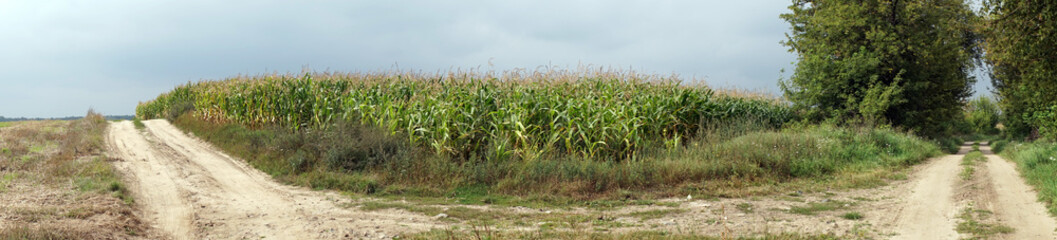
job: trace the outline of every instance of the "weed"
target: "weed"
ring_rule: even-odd
[[[974,209],[971,204],[967,207],[966,207],[958,217],[961,220],[956,227],[956,231],[960,233],[972,235],[972,239],[989,239],[996,234],[1004,234],[1013,232],[1015,230],[1008,226],[996,223],[989,223],[981,222],[988,218],[992,213],[990,211]]]
[[[850,220],[858,220],[863,218],[863,214],[858,212],[849,212],[842,215],[841,216],[842,218]]]
[[[141,119],[137,117],[133,119],[133,124],[136,129],[142,130],[146,128],[146,126],[142,123]]]
[[[754,208],[753,204],[749,203],[745,202],[747,203],[740,203],[736,205],[736,208],[741,211],[745,213],[752,213],[754,212]]]
[[[996,140],[991,142],[990,141],[991,148],[992,146],[991,150],[994,154],[998,154],[1002,153],[1006,146],[1010,142],[1007,140]]]
[[[807,215],[815,215],[819,212],[828,211],[832,211],[847,208],[853,204],[841,201],[826,200],[828,201],[815,202],[809,203],[803,206],[795,207],[790,208],[789,212],[796,214]]]
[[[625,216],[638,218],[641,220],[655,219],[662,218],[668,215],[684,213],[688,210],[684,209],[655,209],[657,210],[652,210],[632,212],[625,215]]]
[[[968,153],[964,156],[961,164],[963,167],[963,171],[958,175],[964,180],[970,180],[975,172],[975,167],[978,163],[986,161],[986,159],[980,151],[976,150]]]

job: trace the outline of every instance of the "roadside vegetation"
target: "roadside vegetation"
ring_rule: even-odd
[[[1030,143],[1016,143],[1012,144],[1003,152],[1003,156],[1017,163],[1021,176],[1025,178],[1028,184],[1033,185],[1038,192],[1039,198],[1047,207],[1052,215],[1057,215],[1057,144],[1049,140],[1040,140]]]
[[[101,115],[90,111],[83,119],[64,121],[25,121],[13,126],[0,128],[0,215],[4,216],[0,221],[0,239],[123,239],[144,237],[147,226],[134,215],[131,204],[134,200],[122,182],[120,176],[103,153],[104,143],[103,135],[108,122]]]
[[[285,182],[323,189],[335,189],[365,194],[404,196],[453,197],[464,203],[498,203],[528,199],[555,202],[594,200],[621,200],[692,195],[729,197],[771,193],[792,188],[809,191],[834,187],[866,187],[884,184],[896,171],[938,154],[938,148],[924,139],[888,127],[820,125],[797,122],[787,104],[779,100],[717,93],[703,86],[682,86],[674,79],[623,72],[556,72],[536,73],[511,72],[496,77],[467,73],[453,73],[434,76],[410,74],[319,74],[243,77],[184,85],[138,107],[138,118],[170,118],[175,124]]]
[[[1057,146],[1054,142],[1057,138],[1057,94],[1057,84],[1053,84],[1057,76],[1057,20],[1057,10],[1057,2],[1033,0],[988,0],[983,2],[985,12],[988,16],[983,33],[986,42],[983,46],[987,54],[984,58],[990,67],[998,105],[1001,111],[1002,138],[993,141],[993,151],[1017,163],[1022,177],[1039,192],[1039,199],[1046,204],[1052,214],[1057,216]]]

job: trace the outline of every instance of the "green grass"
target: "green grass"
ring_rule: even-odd
[[[755,209],[753,205],[754,204],[749,203],[745,202],[747,203],[740,203],[736,205],[736,208],[742,212],[745,213],[753,213]]]
[[[1014,229],[1008,226],[996,223],[986,223],[987,219],[993,214],[990,211],[975,209],[970,205],[970,206],[964,209],[958,217],[961,220],[956,227],[957,232],[971,235],[970,239],[989,239],[998,234],[1013,233]]]
[[[140,130],[145,129],[145,126],[140,119],[140,118],[136,117],[138,118],[133,118],[133,124],[135,128]]]
[[[951,154],[955,154],[959,151],[961,146],[964,142],[963,139],[956,136],[952,136],[950,137],[937,139],[935,142],[937,144],[941,147],[944,152]]]
[[[863,214],[859,212],[849,212],[842,215],[841,216],[842,218],[850,220],[859,220],[863,218]]]
[[[1040,140],[1033,143],[1012,143],[1004,150],[1002,155],[1018,164],[1018,169],[1024,179],[1038,191],[1039,198],[1047,207],[1052,215],[1057,215],[1057,145],[1053,142],[1044,140]]]
[[[958,175],[964,180],[970,180],[975,172],[975,166],[982,162],[986,162],[986,157],[979,150],[975,150],[968,153],[963,157],[961,164],[963,167],[963,171]]]
[[[992,152],[995,154],[1001,154],[1005,148],[1009,143],[1009,140],[1001,139],[1003,140],[995,140],[991,142],[990,143]]]
[[[638,218],[641,220],[656,219],[664,217],[668,215],[675,214],[680,214],[688,211],[685,209],[655,209],[657,210],[652,210],[632,212],[625,215],[625,216]]]
[[[15,122],[0,122],[0,128],[12,126],[17,123]]]
[[[791,213],[805,215],[817,215],[819,212],[832,211],[848,208],[855,203],[844,202],[842,201],[827,201],[825,202],[813,202],[802,206],[794,207],[790,208],[789,212]]]

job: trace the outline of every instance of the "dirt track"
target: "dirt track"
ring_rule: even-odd
[[[308,190],[275,183],[270,177],[198,140],[187,136],[164,120],[143,121],[147,129],[137,130],[129,121],[113,123],[108,131],[107,142],[113,157],[120,159],[116,164],[128,177],[136,196],[137,204],[158,229],[176,239],[332,239],[360,238],[388,238],[401,233],[428,230],[435,226],[428,217],[404,212],[388,211],[361,212],[335,206],[342,197],[335,194]]]
[[[977,165],[977,169],[971,180],[964,180],[957,175],[962,169],[960,162],[970,147],[964,146],[959,154],[944,156],[924,165],[916,174],[918,178],[909,184],[912,190],[901,203],[902,207],[895,219],[896,226],[894,239],[958,239],[970,236],[956,233],[955,228],[961,219],[957,219],[958,214],[971,205],[975,209],[986,210],[994,213],[995,223],[1008,226],[1014,229],[1013,233],[996,235],[997,239],[1057,239],[1055,232],[1057,225],[1052,217],[1048,216],[1045,208],[1037,199],[1035,191],[1020,178],[1014,164],[992,153],[989,146],[984,145],[979,148],[987,158],[986,163]]]

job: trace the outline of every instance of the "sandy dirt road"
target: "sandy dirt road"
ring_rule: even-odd
[[[390,238],[399,234],[426,230],[441,226],[431,222],[431,217],[399,211],[380,211],[364,212],[337,206],[344,197],[331,193],[315,191],[276,183],[267,175],[250,167],[243,161],[227,156],[208,144],[189,136],[163,120],[144,121],[146,129],[138,130],[128,121],[112,123],[107,134],[107,144],[112,156],[120,160],[114,164],[127,175],[136,197],[136,202],[156,228],[176,239],[335,239]]]
[[[1013,163],[991,153],[990,146],[984,146],[980,148],[988,158],[986,166],[990,174],[990,181],[997,193],[992,201],[996,216],[1007,225],[1014,227],[1015,231],[1004,239],[1056,239],[1057,222],[1047,214],[1045,206],[1037,201],[1037,195],[1033,188],[1025,183],[1016,170]]]
[[[1016,170],[1015,164],[992,153],[989,146],[985,144],[979,148],[986,158],[986,163],[976,165],[976,173],[968,181],[958,176],[963,168],[960,164],[969,147],[964,145],[959,154],[945,156],[928,163],[917,173],[918,179],[910,184],[911,192],[900,202],[901,210],[895,218],[896,234],[892,239],[958,239],[970,237],[955,231],[958,222],[964,220],[958,219],[959,213],[969,207],[978,210],[986,210],[994,213],[994,222],[1015,229],[1012,233],[995,235],[996,239],[1056,239],[1057,224],[1042,204],[1037,201],[1037,195],[1033,188],[1027,185]]]
[[[893,239],[958,239],[958,234],[955,230],[956,223],[957,205],[954,201],[954,185],[958,182],[959,163],[968,149],[963,147],[959,154],[943,156],[929,162],[917,173],[920,177],[910,184],[910,191],[903,202],[902,208],[896,220],[897,234]]]

